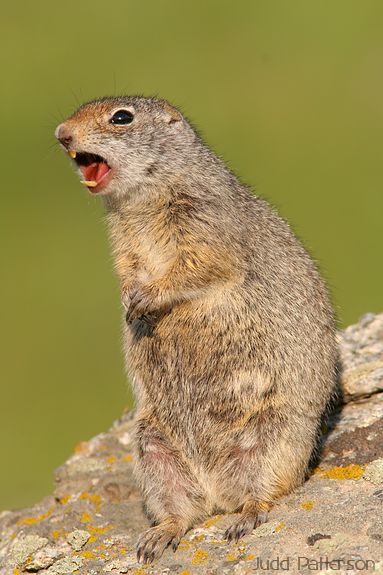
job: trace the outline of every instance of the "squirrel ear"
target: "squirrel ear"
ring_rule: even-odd
[[[173,124],[182,121],[182,116],[180,112],[171,106],[166,101],[164,104],[163,110],[164,109],[165,118],[168,124]]]

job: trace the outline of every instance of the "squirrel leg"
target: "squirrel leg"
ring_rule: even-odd
[[[138,454],[138,459],[135,472],[143,493],[146,509],[157,525],[144,532],[138,539],[137,548],[137,557],[139,562],[149,563],[160,557],[167,546],[171,545],[175,552],[180,540],[189,528],[199,519],[207,515],[206,503],[203,491],[189,467],[167,437],[157,428],[143,419],[138,424],[137,432]]]
[[[270,407],[251,417],[244,428],[238,435],[225,457],[222,481],[226,486],[223,496],[227,500],[231,500],[234,509],[242,507],[241,515],[225,533],[225,538],[236,541],[267,520],[267,514],[274,501],[289,492],[303,482],[309,459],[315,442],[317,422],[301,415],[294,417],[280,409]],[[300,433],[303,428],[306,433]]]

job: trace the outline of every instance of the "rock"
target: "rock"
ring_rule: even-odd
[[[74,572],[78,572],[79,568],[83,565],[84,561],[82,557],[74,557],[72,558],[65,558],[61,559],[54,563],[46,573],[54,575],[67,575]]]
[[[370,526],[367,531],[367,534],[373,539],[377,541],[379,541],[383,543],[383,515],[381,515],[378,519],[374,520],[372,524]]]
[[[284,527],[284,524],[273,522],[268,521],[267,523],[262,524],[254,531],[254,535],[258,537],[264,537],[272,534],[276,532]]]
[[[137,566],[136,559],[136,553],[127,556],[123,559],[115,559],[110,562],[106,564],[105,568],[106,572],[114,571],[116,575],[120,573],[128,573],[128,571]]]
[[[344,399],[344,405],[330,416],[323,438],[321,457],[310,477],[303,486],[277,503],[270,513],[269,521],[237,544],[228,544],[221,538],[234,517],[220,515],[207,519],[183,538],[175,554],[168,549],[158,563],[144,568],[136,563],[135,545],[138,534],[149,525],[143,512],[141,498],[132,476],[133,462],[132,446],[133,413],[125,413],[113,426],[111,430],[77,446],[75,454],[57,470],[55,493],[32,508],[0,513],[0,575],[20,575],[34,572],[40,575],[115,575],[254,575],[258,572],[283,571],[294,573],[373,572],[382,572],[381,551],[383,537],[381,507],[383,496],[382,478],[383,444],[383,315],[368,314],[358,323],[339,334],[342,364],[341,382]]]
[[[12,542],[10,546],[9,553],[9,557],[10,561],[14,563],[15,567],[23,565],[28,559],[32,555],[38,550],[42,547],[48,544],[48,539],[40,536],[31,534],[24,536],[21,533],[21,537]]]
[[[347,542],[347,534],[341,533],[336,533],[331,536],[319,539],[314,545],[315,548],[319,549],[320,553],[326,555],[333,551],[338,549],[340,547],[344,546]]]
[[[26,562],[25,569],[31,572],[37,572],[43,569],[51,566],[60,557],[61,551],[58,547],[53,547],[49,546],[39,550],[31,556],[30,556],[28,561]]]
[[[344,395],[346,399],[368,397],[375,393],[383,392],[383,328],[382,315],[366,314],[358,324],[349,327],[344,331],[340,340],[340,346],[342,355],[343,365],[342,383]]]
[[[313,534],[307,538],[307,544],[311,546],[313,546],[317,541],[325,539],[331,539],[331,537],[332,536],[319,533],[314,533],[316,534]]]
[[[363,475],[363,478],[371,482],[376,485],[383,484],[383,457],[382,459],[378,459],[370,463],[366,468]]]
[[[76,551],[80,551],[83,546],[87,543],[91,536],[89,532],[83,530],[79,530],[77,529],[68,534],[67,539],[68,542],[72,549]]]

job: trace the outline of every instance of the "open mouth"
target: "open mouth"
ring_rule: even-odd
[[[110,175],[111,169],[106,160],[102,157],[98,155],[84,152],[76,152],[72,150],[68,153],[75,162],[80,170],[84,178],[81,182],[93,193],[98,193],[107,184],[109,180],[108,176]]]

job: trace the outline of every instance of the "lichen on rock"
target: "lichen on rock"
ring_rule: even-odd
[[[363,478],[371,482],[376,485],[383,484],[383,458],[381,458],[371,462],[370,464],[366,466],[363,476]]]

